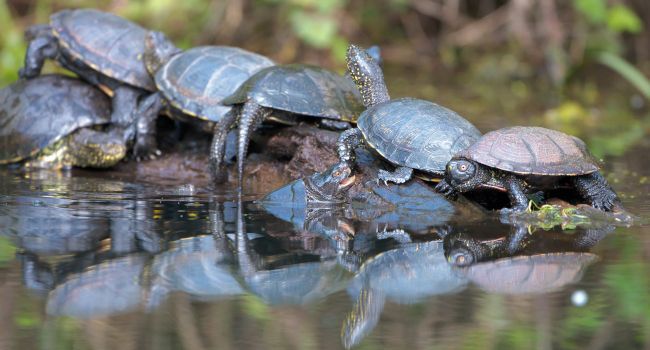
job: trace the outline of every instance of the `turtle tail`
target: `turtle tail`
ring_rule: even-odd
[[[263,107],[253,101],[249,100],[243,105],[241,112],[239,126],[237,163],[238,171],[238,184],[240,189],[242,188],[244,165],[245,155],[246,157],[251,132],[267,117],[270,111]]]
[[[355,45],[350,45],[346,55],[346,59],[348,72],[358,88],[363,100],[364,106],[369,107],[388,101],[390,98],[385,82],[382,70],[378,63],[365,51]]]

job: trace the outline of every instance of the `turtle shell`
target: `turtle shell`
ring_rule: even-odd
[[[459,152],[457,156],[469,159],[487,166],[506,171],[522,174],[560,176],[589,174],[598,171],[599,168],[595,160],[588,151],[584,142],[576,137],[557,131],[539,127],[523,127],[519,126],[501,129],[487,133],[477,142],[468,148]]]
[[[264,56],[234,47],[222,46],[205,46],[190,49],[172,57],[168,63],[158,70],[155,76],[155,83],[158,89],[173,106],[189,115],[212,121],[219,121],[232,107],[222,105],[223,99],[231,94],[253,74],[266,67],[273,66],[274,62]]]
[[[44,75],[28,80],[20,80],[0,90],[0,164],[18,162],[33,156],[43,149],[80,128],[106,123],[110,122],[110,102],[107,96],[97,89],[79,80],[59,75]]]
[[[142,60],[143,54],[145,49],[144,42],[147,30],[134,23],[115,15],[92,9],[77,9],[75,10],[64,10],[53,14],[50,18],[53,33],[59,40],[60,45],[74,58],[79,60],[93,69],[113,79],[153,92],[155,88],[153,81]]]
[[[479,130],[468,121],[453,111],[429,101],[411,98],[403,98],[393,100],[373,106],[364,111],[359,118],[357,126],[362,132],[367,143],[387,160],[399,166],[404,166],[442,176],[447,162],[459,151],[468,147],[481,137]]]
[[[354,121],[363,109],[361,97],[352,80],[348,78],[319,67],[299,64],[291,64],[269,67],[262,70],[251,77],[234,93],[224,101],[224,104],[241,104],[251,99],[264,107],[280,110],[292,113],[337,120]]]

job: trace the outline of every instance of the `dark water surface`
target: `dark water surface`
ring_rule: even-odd
[[[283,221],[252,201],[245,202],[241,211],[231,191],[217,196],[191,187],[137,183],[103,178],[100,172],[0,172],[0,348],[144,349],[336,348],[513,348],[564,349],[637,348],[650,347],[650,229],[642,222],[650,216],[650,162],[648,145],[641,145],[608,162],[605,171],[623,199],[624,205],[641,220],[631,227],[602,226],[569,230],[517,230],[515,226],[500,223],[496,213],[480,217],[442,202],[432,212],[410,216],[361,208],[353,213],[340,214],[275,210],[276,216],[290,215],[294,222]],[[481,253],[469,267],[453,267],[448,256],[472,259],[471,251]]]

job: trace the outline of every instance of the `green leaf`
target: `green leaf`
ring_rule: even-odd
[[[577,11],[586,17],[589,22],[596,24],[604,23],[607,17],[607,13],[606,0],[574,0],[573,4]]]
[[[331,18],[317,15],[309,14],[302,11],[293,11],[290,16],[290,20],[295,33],[300,38],[310,45],[319,48],[328,48],[331,44],[336,36],[338,29],[337,23]]]
[[[607,24],[609,28],[613,30],[618,32],[622,32],[639,33],[643,28],[642,22],[639,18],[631,9],[626,6],[622,4],[617,4],[610,8],[607,14]]]

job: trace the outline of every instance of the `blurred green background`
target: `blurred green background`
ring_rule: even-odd
[[[16,80],[26,46],[21,34],[30,24],[47,22],[49,14],[66,7],[94,7],[121,15],[150,28],[164,31],[181,47],[211,44],[240,46],[266,55],[281,63],[302,62],[321,65],[342,72],[345,49],[350,42],[366,45],[377,44],[382,47],[388,84],[392,95],[421,97],[437,101],[459,111],[484,130],[512,124],[534,124],[554,127],[584,138],[597,156],[620,155],[643,139],[650,129],[650,119],[647,115],[647,101],[650,96],[650,38],[647,29],[650,24],[650,3],[646,0],[385,0],[381,1],[321,0],[123,0],[105,1],[83,0],[7,0],[0,5],[0,86]]]

